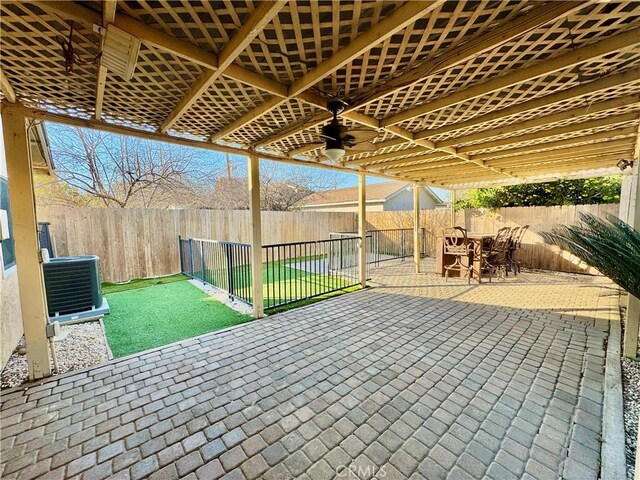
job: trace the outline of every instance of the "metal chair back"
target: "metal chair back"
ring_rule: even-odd
[[[520,227],[512,227],[510,233],[509,239],[508,241],[510,250],[515,249],[516,247],[517,240],[519,235]]]
[[[521,248],[522,243],[524,236],[526,232],[529,228],[529,226],[530,225],[520,226],[517,237],[515,240],[515,248]]]
[[[499,229],[495,236],[491,240],[487,249],[488,255],[492,256],[504,250],[508,244],[510,229],[509,227],[504,227]]]
[[[444,249],[444,254],[449,255],[465,255],[468,251],[468,240],[466,230],[461,227],[450,227],[444,229],[443,235]]]

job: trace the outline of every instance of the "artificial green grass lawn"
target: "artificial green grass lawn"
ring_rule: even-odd
[[[265,307],[268,314],[271,315],[293,309],[313,304],[322,300],[341,295],[346,293],[350,293],[361,289],[361,285],[356,285],[327,293],[288,304],[271,307]]]
[[[194,286],[181,279],[162,284],[153,284],[160,279],[149,279],[152,285],[144,288],[137,287],[106,294],[109,304],[111,313],[103,318],[108,342],[115,358],[139,352],[227,327],[250,321],[250,316],[241,314],[212,298]],[[110,287],[102,287],[104,291]],[[172,277],[162,277],[168,279]]]
[[[305,305],[340,294],[358,290],[358,286],[349,286],[353,283],[345,279],[299,269],[293,266],[297,264],[324,258],[320,255],[292,258],[263,264],[263,284],[264,306],[268,313],[274,313]],[[233,274],[236,294],[246,299],[251,299],[251,269],[250,265],[235,267]],[[225,285],[227,274],[226,268],[219,270],[206,270],[205,277],[206,282],[216,285]],[[193,272],[196,278],[203,279],[202,270]],[[298,298],[306,298],[297,302],[285,305],[280,304],[293,301]],[[331,293],[320,293],[330,289]]]

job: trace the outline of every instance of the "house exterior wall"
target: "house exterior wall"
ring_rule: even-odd
[[[404,211],[413,210],[413,193],[411,189],[404,189],[404,190],[388,199],[384,205],[384,211]],[[433,197],[427,193],[425,189],[421,189],[420,194],[420,210],[427,210],[434,209],[437,204]]]
[[[367,212],[394,211],[406,211],[413,210],[413,193],[412,189],[406,189],[383,201],[367,202]],[[347,202],[349,203],[318,205],[299,206],[299,209],[305,211],[332,212],[358,212],[358,202]],[[422,189],[420,195],[420,210],[430,210],[435,208],[438,204],[431,194],[426,191],[426,189]]]
[[[4,366],[18,343],[23,333],[23,329],[20,302],[17,270],[15,266],[5,270],[2,258],[2,251],[0,248],[0,368]],[[7,179],[7,171],[3,136],[0,134],[0,177]],[[2,122],[0,118],[0,132],[2,128]]]

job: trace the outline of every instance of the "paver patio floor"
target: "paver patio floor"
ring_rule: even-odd
[[[616,314],[617,297],[611,283],[602,278],[533,272],[479,286],[459,280],[444,281],[432,274],[413,275],[411,262],[373,269],[376,288],[342,296],[216,334],[211,334],[117,361],[79,373],[51,379],[29,388],[2,395],[2,478],[203,478],[327,478],[433,479],[478,478],[596,479],[598,473],[604,356],[609,319]],[[433,261],[425,260],[425,269],[433,271]]]

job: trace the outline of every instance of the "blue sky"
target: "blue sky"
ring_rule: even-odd
[[[203,171],[210,171],[215,168],[224,168],[226,164],[226,154],[208,150],[186,147],[180,147],[188,150],[192,150],[195,157],[196,164],[202,166]],[[286,168],[280,163],[267,160],[261,160],[261,169],[282,168],[283,172],[282,179],[287,179],[288,176],[305,175],[309,175],[316,171],[321,170],[316,168],[286,164]],[[68,127],[52,123],[47,123],[46,128],[52,149],[55,153],[56,148],[60,146],[61,136],[65,135],[65,131]],[[357,186],[358,176],[355,174],[336,172],[332,175],[337,183],[337,188],[346,187],[352,187]],[[247,164],[246,157],[238,155],[231,155],[234,169],[234,175],[241,176],[246,176]],[[449,191],[444,189],[434,188],[437,195],[444,200],[449,199]],[[373,184],[390,181],[383,178],[367,176],[367,184]],[[53,161],[56,161],[54,152]]]

